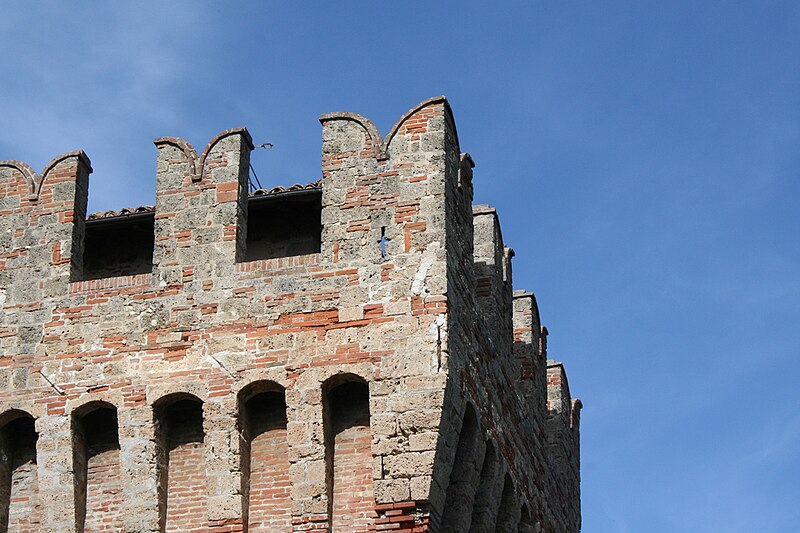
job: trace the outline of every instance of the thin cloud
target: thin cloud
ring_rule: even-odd
[[[145,8],[138,4],[114,3],[93,8],[68,6],[81,12],[65,15],[67,7],[14,13],[5,23],[13,31],[3,33],[0,44],[8,53],[3,61],[5,69],[15,73],[14,81],[0,87],[5,123],[0,135],[2,158],[23,159],[39,170],[57,153],[78,148],[86,150],[95,167],[89,203],[105,207],[116,203],[114,190],[130,187],[126,194],[136,201],[149,200],[144,193],[153,189],[154,152],[148,142],[166,125],[184,121],[181,93],[199,72],[189,53],[204,36],[196,7],[171,3]],[[86,30],[77,31],[64,20],[88,20]],[[33,24],[39,32],[26,39]],[[43,32],[49,36],[46,40],[37,36]]]

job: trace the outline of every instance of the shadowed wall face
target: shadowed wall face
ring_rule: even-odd
[[[370,427],[369,394],[368,386],[361,382],[349,382],[336,386],[327,393],[328,423],[328,452],[329,470],[332,474],[329,485],[332,533],[349,533],[368,530],[375,518],[372,473],[372,436]]]
[[[463,420],[454,462],[451,471],[442,522],[442,531],[456,533],[464,532],[470,529],[475,497],[480,481],[480,471],[483,460],[483,445],[475,412],[471,405],[467,404],[466,411]]]
[[[0,495],[0,520],[0,531],[24,533],[34,533],[39,531],[40,508],[36,451],[37,436],[33,418],[27,417],[16,418],[3,428],[0,437],[2,444],[2,465],[0,465],[0,480],[2,484]]]
[[[513,482],[510,476],[506,475],[499,507],[497,521],[495,529],[495,533],[516,533],[519,516],[519,510],[515,494]]]
[[[280,532],[291,531],[291,503],[287,433],[286,403],[282,392],[267,392],[258,394],[247,401],[245,406],[247,450],[249,451],[248,486],[248,530],[252,532]]]

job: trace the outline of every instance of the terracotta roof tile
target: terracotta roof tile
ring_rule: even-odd
[[[134,214],[155,212],[155,206],[148,205],[131,208],[124,208],[117,210],[100,211],[87,216],[87,220],[109,219],[128,216]],[[312,190],[321,188],[321,181],[317,180],[306,184],[295,184],[287,187],[279,186],[269,189],[258,189],[250,192],[248,196],[253,197],[268,196],[286,192],[304,190]]]
[[[93,220],[113,218],[128,216],[134,214],[155,212],[155,206],[146,205],[133,208],[123,208],[119,210],[111,210],[98,212],[88,215],[87,220]]]
[[[271,189],[260,189],[250,192],[249,196],[255,196],[272,195],[285,192],[301,190],[311,190],[320,188],[321,184],[319,180],[305,184],[295,184],[288,187],[278,186]]]

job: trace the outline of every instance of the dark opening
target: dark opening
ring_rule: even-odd
[[[367,384],[358,381],[344,383],[333,388],[328,394],[328,405],[330,416],[330,425],[331,432],[334,437],[343,431],[355,426],[370,426],[369,401],[369,390]]]
[[[10,465],[12,471],[26,464],[36,464],[36,445],[38,438],[35,428],[35,422],[33,418],[25,416],[15,419],[6,426],[5,431],[8,439],[12,444],[13,453],[7,455]]]
[[[191,399],[181,399],[171,404],[164,409],[162,422],[166,428],[165,443],[168,451],[171,451],[183,444],[192,443],[202,443],[204,438],[203,429],[203,407],[201,402]]]
[[[296,191],[288,191],[276,194],[251,196],[248,201],[247,234],[245,261],[311,254],[320,252],[322,227],[321,220],[321,189],[305,189]]]
[[[82,424],[86,446],[87,458],[91,458],[95,456],[110,450],[119,449],[118,428],[117,418],[115,409],[109,408],[101,408],[88,413],[83,417]]]
[[[11,420],[0,432],[0,531],[23,530],[27,527],[34,531],[38,524],[38,491],[36,447],[38,436],[36,432],[34,419],[27,415]]]
[[[381,237],[379,241],[381,253],[381,258],[385,258],[387,254],[386,249],[386,244],[388,240],[388,239],[385,234],[386,227],[384,226],[385,227],[381,227]]]
[[[286,429],[287,423],[285,398],[283,392],[268,392],[260,393],[251,398],[246,402],[247,422],[247,432],[250,439],[255,439],[266,432],[275,429]]]
[[[118,276],[142,274],[151,272],[153,267],[154,227],[154,212],[145,212],[108,218],[99,218],[86,221],[83,261],[83,271],[78,280],[87,280]]]

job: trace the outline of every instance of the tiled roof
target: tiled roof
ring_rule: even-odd
[[[305,184],[295,184],[288,187],[278,186],[271,189],[260,189],[250,192],[249,197],[257,196],[272,195],[285,192],[303,190],[311,190],[320,188],[321,184],[319,180]]]
[[[143,213],[150,213],[155,212],[155,206],[147,205],[133,208],[124,208],[117,210],[100,211],[87,216],[87,220],[109,219],[128,216]],[[249,197],[258,197],[274,195],[281,193],[294,191],[319,189],[322,186],[320,180],[304,184],[296,184],[286,187],[282,186],[278,186],[271,189],[257,189],[249,193]]]
[[[149,213],[155,211],[155,206],[146,205],[133,208],[123,208],[119,210],[111,210],[98,212],[88,215],[87,220],[93,220],[114,218],[127,216],[142,213]]]

